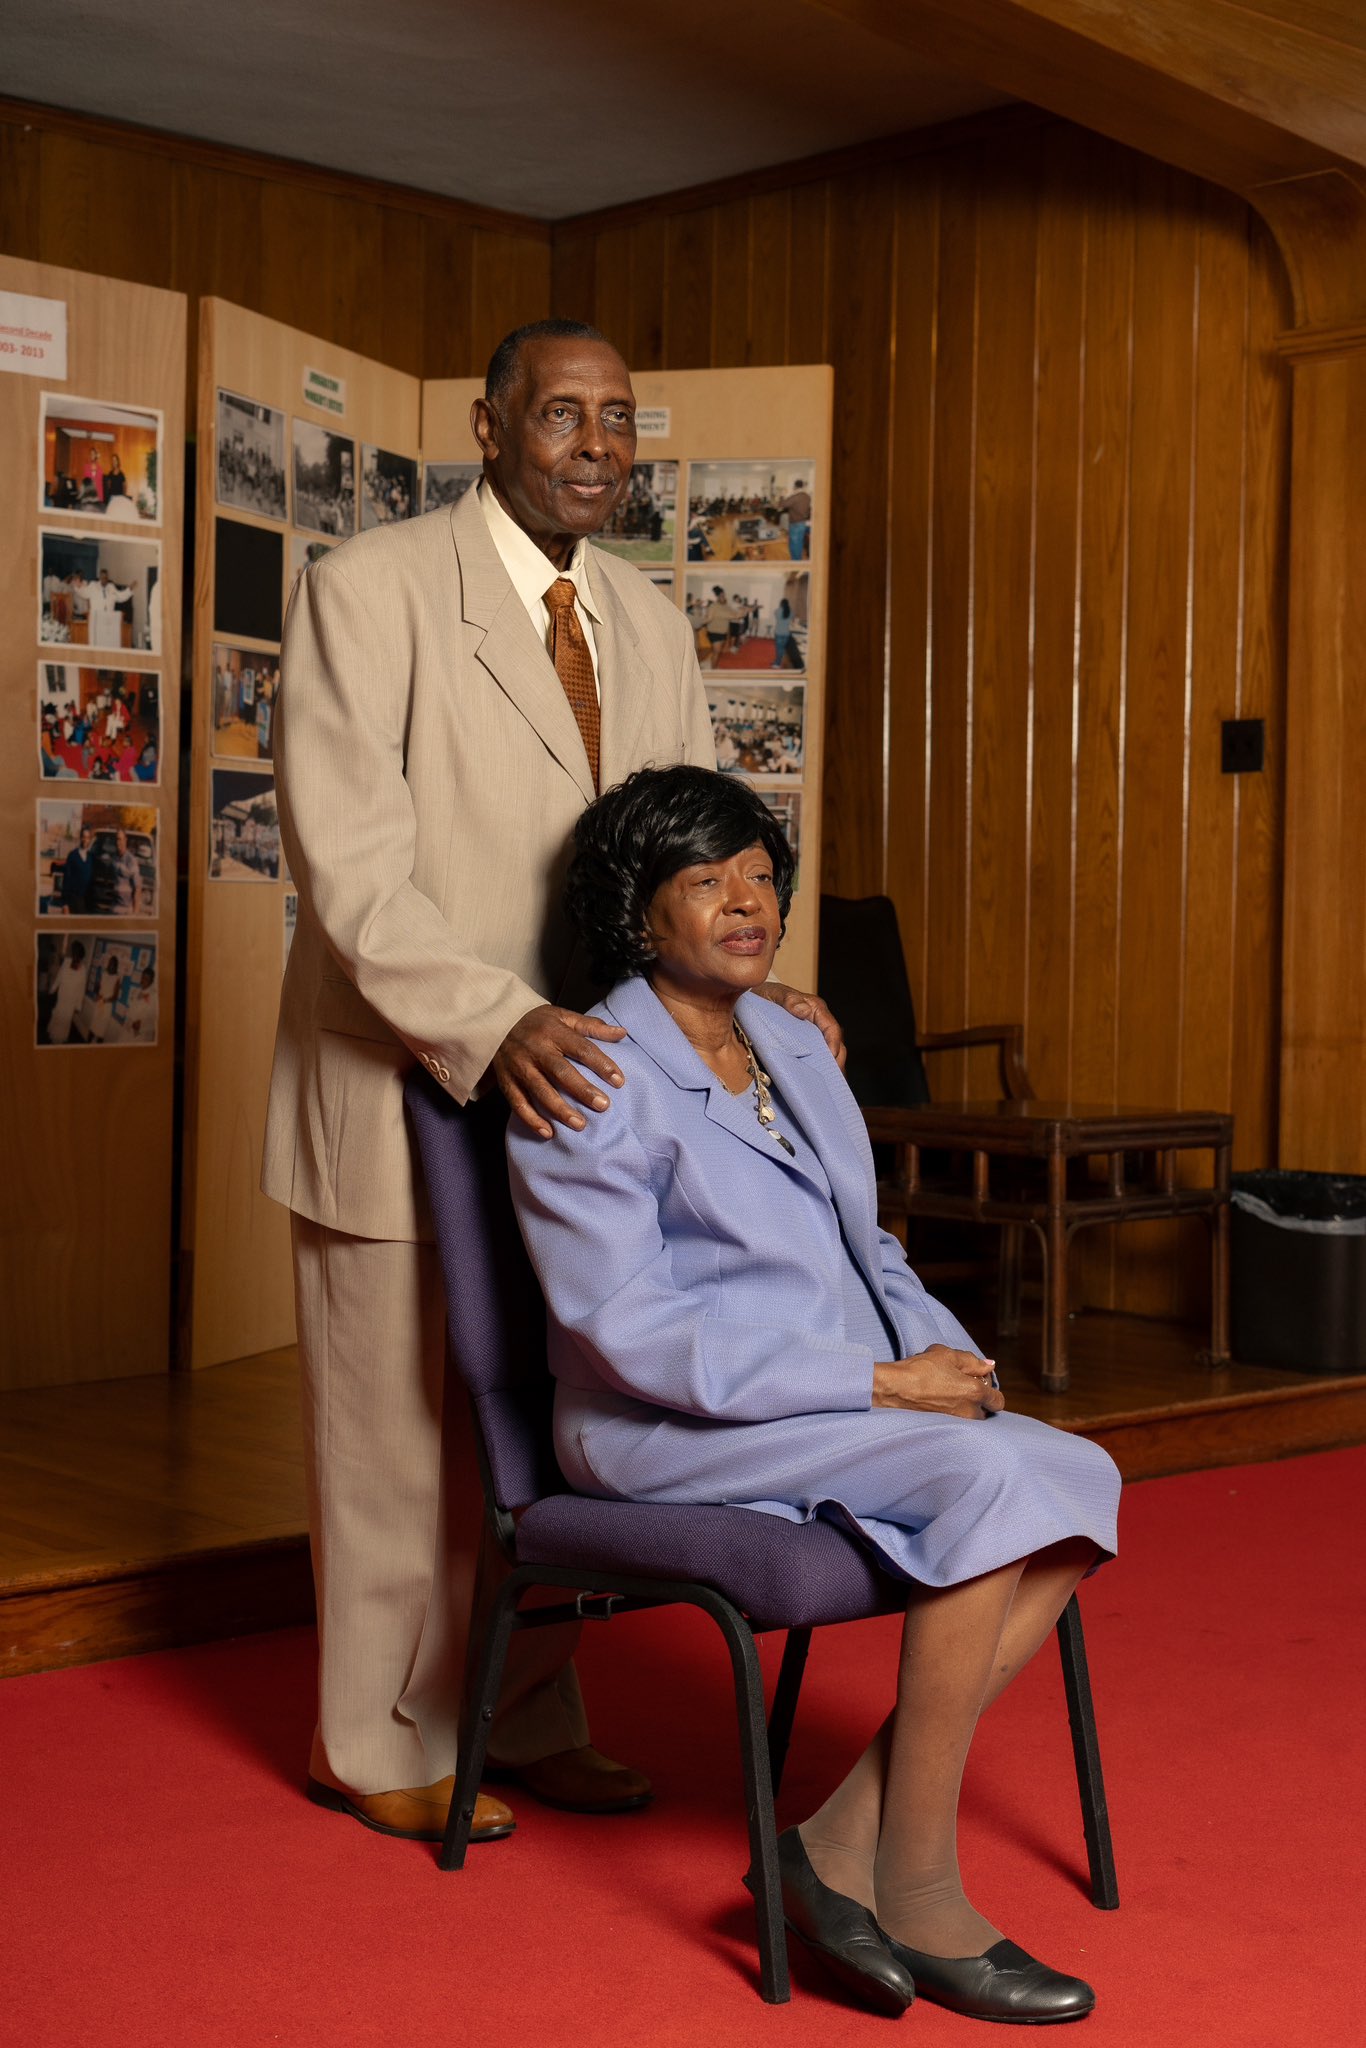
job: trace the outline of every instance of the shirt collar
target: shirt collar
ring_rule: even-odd
[[[530,608],[544,601],[546,593],[559,576],[568,577],[575,585],[577,602],[596,622],[600,617],[587,571],[589,550],[586,538],[578,540],[568,568],[558,571],[521,527],[510,516],[485,480],[481,480],[476,490],[493,543],[523,604]]]

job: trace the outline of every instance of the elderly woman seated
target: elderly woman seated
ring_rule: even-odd
[[[770,811],[747,785],[692,766],[639,771],[583,814],[569,881],[569,909],[609,994],[595,1012],[627,1033],[613,1048],[623,1083],[601,1110],[548,1133],[512,1120],[508,1153],[521,1227],[549,1306],[557,1455],[569,1485],[589,1495],[649,1502],[730,1504],[794,1520],[827,1516],[851,1531],[908,1590],[895,1704],[857,1763],[814,1813],[779,1839],[788,1925],[869,2005],[895,2014],[920,1994],[972,2017],[1033,2023],[1081,2018],[1095,2003],[1091,1987],[1031,1959],[968,1901],[956,1854],[959,1787],[977,1721],[1049,1634],[1082,1575],[1114,1551],[1119,1478],[1111,1459],[1091,1442],[1007,1411],[988,1361],[953,1315],[923,1289],[898,1242],[878,1229],[871,1153],[860,1113],[818,1029],[754,993],[769,975],[790,901],[795,863]]]

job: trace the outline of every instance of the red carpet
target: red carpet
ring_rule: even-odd
[[[547,1812],[523,1797],[518,1837],[473,1851],[465,1874],[441,1877],[427,1849],[388,1841],[307,1805],[299,1790],[311,1715],[311,1640],[304,1631],[7,1682],[1,1689],[4,1978],[0,2036],[28,2048],[230,2048],[479,2043],[575,2048],[829,2047],[891,2039],[893,2025],[838,2003],[797,1952],[793,2004],[766,2009],[755,1993],[724,1651],[705,1625],[678,1612],[587,1629],[581,1667],[600,1744],[652,1770],[661,1796],[652,1812],[600,1822]],[[1126,1494],[1121,1557],[1083,1591],[1123,1897],[1119,1913],[1097,1914],[1080,1891],[1084,1862],[1055,1654],[1049,1649],[982,1727],[965,1796],[964,1865],[976,1902],[1027,1948],[1095,1983],[1100,2007],[1071,2039],[1098,2047],[1352,2048],[1366,2039],[1360,1927],[1366,1845],[1361,1746],[1364,1640],[1361,1525],[1366,1449],[1147,1483]],[[878,1623],[818,1635],[782,1807],[798,1818],[852,1756],[887,1703],[895,1629]],[[982,2028],[921,2003],[898,2025],[922,2045],[984,2039]]]

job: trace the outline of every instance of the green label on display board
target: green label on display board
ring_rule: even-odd
[[[336,416],[344,415],[346,390],[344,379],[331,376],[319,370],[309,368],[305,370],[303,392],[305,403],[317,409]]]

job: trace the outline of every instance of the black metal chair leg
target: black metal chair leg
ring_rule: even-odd
[[[797,1709],[800,1691],[812,1633],[811,1627],[788,1629],[778,1681],[768,1723],[768,1742],[771,1788],[775,1801],[779,1792]]]
[[[1075,1593],[1058,1621],[1057,1631],[1088,1858],[1092,1902],[1099,1909],[1114,1910],[1120,1905],[1107,1805],[1080,1610]]]
[[[738,1612],[718,1596],[705,1607],[722,1628],[732,1662],[745,1789],[750,1851],[750,1883],[755,1898],[762,1998],[769,2003],[786,2003],[790,1998],[790,1980],[777,1857],[777,1841],[764,1709],[762,1673],[753,1636]]]
[[[493,1602],[477,1651],[474,1633],[469,1647],[458,1741],[457,1768],[448,1819],[438,1860],[441,1871],[458,1870],[464,1866],[480,1783],[486,1759],[490,1730],[501,1684],[517,1603],[527,1579],[515,1571],[504,1583]],[[479,1605],[477,1600],[473,1628],[477,1632]]]

